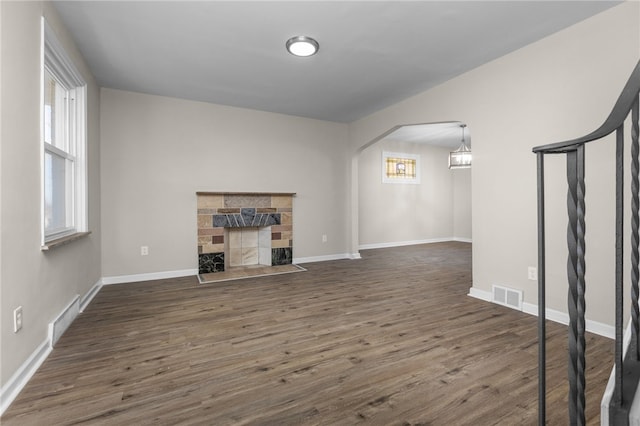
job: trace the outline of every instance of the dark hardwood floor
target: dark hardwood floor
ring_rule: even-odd
[[[466,296],[471,284],[471,246],[462,242],[434,244],[362,251],[363,259],[304,264],[307,272],[200,285],[195,277],[105,286],[59,341],[52,353],[2,418],[1,425],[177,425],[534,425],[537,421],[537,344],[536,317]],[[566,326],[548,323],[548,417],[550,426],[568,424],[566,369]],[[587,423],[599,425],[599,403],[611,369],[614,341],[588,333],[587,340]]]

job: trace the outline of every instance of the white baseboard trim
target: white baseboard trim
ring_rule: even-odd
[[[49,339],[44,340],[18,369],[5,384],[0,391],[0,416],[3,414],[31,378],[46,359],[52,350]]]
[[[353,260],[355,260],[362,259],[362,258],[359,252],[354,252],[356,253],[351,253],[349,258]]]
[[[560,323],[564,325],[568,325],[569,321],[569,317],[567,313],[562,312],[548,308],[545,311],[545,317],[550,320],[554,322]],[[525,302],[523,302],[523,312],[527,313],[534,316],[538,316],[538,305]],[[588,320],[584,321],[587,322]]]
[[[586,325],[586,330],[592,333],[615,340],[615,327],[602,323],[596,321],[588,320],[585,321]]]
[[[84,311],[102,287],[102,279],[99,279],[93,286],[81,299],[80,302],[80,313],[84,312]]]
[[[74,321],[78,314],[84,310],[99,291],[102,285],[101,280],[100,280],[82,297],[76,295],[73,299],[47,327],[48,334],[47,337],[25,361],[11,377],[0,390],[0,417],[21,391],[52,351],[55,343],[62,335],[69,325]]]
[[[386,248],[398,247],[403,246],[425,244],[445,242],[454,241],[459,242],[472,243],[472,240],[467,238],[453,237],[449,237],[445,238],[426,239],[420,240],[413,240],[396,242],[380,243],[364,244],[359,246],[359,250]]]
[[[447,237],[445,238],[426,239],[420,240],[414,240],[394,242],[381,243],[363,244],[358,247],[361,250],[396,247],[412,245],[435,243],[443,242],[454,241],[454,237]]]
[[[117,277],[107,277],[105,282],[104,278],[95,283],[83,297],[76,295],[73,299],[47,327],[48,333],[47,339],[39,345],[11,377],[0,390],[0,416],[3,414],[51,352],[54,344],[64,331],[89,304],[99,291],[103,284],[113,284],[120,282],[142,281],[151,279],[168,278],[183,276],[196,275],[198,270],[185,270],[167,272]]]
[[[159,272],[117,276],[103,277],[101,281],[102,285],[108,285],[125,283],[146,281],[181,277],[198,275],[198,269],[183,269],[185,270],[180,270]]]
[[[472,243],[472,239],[470,238],[454,237],[453,236],[452,241],[468,243]]]
[[[293,261],[294,264],[300,264],[317,262],[348,259],[353,259],[353,255],[346,253],[341,254],[327,255],[307,257],[298,258],[294,258]]]
[[[476,298],[484,301],[491,302],[492,302],[492,293],[488,291],[482,290],[472,287],[469,290],[468,296]]]
[[[612,339],[615,339],[615,327],[597,321],[586,319],[585,322],[585,327],[586,331],[605,337]],[[546,318],[552,321],[567,325],[569,324],[569,317],[568,313],[563,312],[548,308],[546,308],[545,313]],[[524,302],[523,305],[523,312],[536,316],[538,316],[538,305]]]
[[[611,339],[615,339],[615,327],[592,320],[586,319],[585,322],[586,331],[606,337]],[[569,317],[567,313],[548,308],[546,308],[545,313],[546,319],[566,325],[569,323]],[[494,303],[491,292],[471,287],[467,295],[484,301]],[[525,313],[536,316],[538,315],[538,305],[524,302],[522,311]]]

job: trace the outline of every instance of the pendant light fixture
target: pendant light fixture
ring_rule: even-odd
[[[460,147],[457,150],[450,152],[449,159],[449,169],[453,169],[470,168],[472,161],[472,154],[470,148],[466,145],[465,141],[464,132],[466,124],[461,124],[460,126],[462,129],[462,139]]]

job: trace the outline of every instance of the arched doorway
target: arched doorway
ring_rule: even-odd
[[[471,169],[448,169],[448,154],[460,147],[462,137],[461,121],[403,125],[395,126],[359,149],[354,160],[357,171],[353,177],[358,184],[357,198],[358,208],[357,221],[358,249],[388,247],[442,241],[471,241]],[[464,138],[467,146],[471,147],[471,135],[466,127]]]

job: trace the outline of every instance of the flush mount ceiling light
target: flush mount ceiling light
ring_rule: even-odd
[[[314,55],[318,51],[319,47],[318,42],[314,39],[310,37],[304,36],[297,36],[289,39],[286,43],[286,47],[290,54],[301,57],[306,57]]]
[[[464,135],[464,130],[467,124],[461,124],[460,126],[462,129],[462,139],[460,147],[456,151],[450,152],[449,159],[449,169],[471,168],[472,156],[470,148],[466,146]]]

